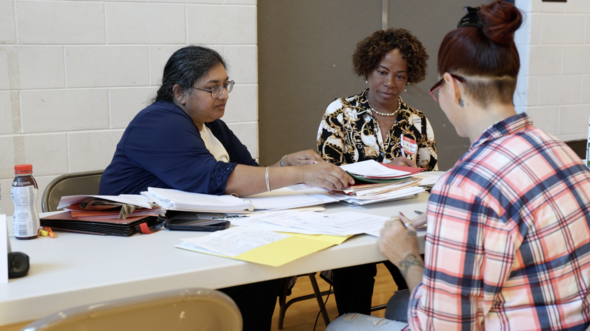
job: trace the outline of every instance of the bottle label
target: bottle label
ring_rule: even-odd
[[[34,186],[16,187],[12,186],[11,189],[11,194],[15,207],[13,222],[13,232],[16,237],[32,237],[38,235],[40,224],[35,202],[37,197],[38,191]]]

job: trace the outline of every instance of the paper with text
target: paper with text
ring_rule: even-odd
[[[222,231],[217,231],[205,236],[183,239],[181,241],[207,250],[216,254],[234,257],[256,248],[281,240],[288,238],[290,236],[283,234],[246,228],[247,227],[233,227]]]
[[[323,215],[322,220],[323,224],[355,230],[374,236],[379,237],[380,231],[383,227],[386,221],[390,219],[389,217],[353,212],[340,212],[336,213]]]

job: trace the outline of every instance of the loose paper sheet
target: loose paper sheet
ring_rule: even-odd
[[[188,243],[219,255],[234,257],[256,248],[281,240],[288,238],[288,235],[266,231],[255,230],[244,227],[233,227],[222,231],[217,231],[205,236],[183,239],[182,242]]]
[[[237,220],[231,223],[235,225],[247,226],[250,228],[263,229],[269,231],[289,232],[307,234],[322,234],[336,236],[348,236],[362,233],[362,231],[348,229],[326,225],[321,222],[323,213],[311,212],[302,212],[287,210],[285,211],[271,212]]]
[[[0,284],[4,284],[8,283],[8,257],[9,247],[7,226],[6,215],[2,214],[0,217]]]
[[[353,212],[340,212],[338,213],[328,214],[324,215],[322,220],[323,224],[341,227],[356,230],[374,236],[379,237],[380,231],[383,227],[386,221],[390,219],[389,217]]]
[[[286,235],[287,238],[273,242],[269,244],[258,247],[236,256],[225,256],[208,251],[187,242],[183,242],[175,247],[188,250],[224,257],[272,266],[279,266],[335,245],[335,242],[347,239],[341,239],[299,235],[297,236]]]

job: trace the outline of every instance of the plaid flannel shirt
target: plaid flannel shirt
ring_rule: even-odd
[[[410,329],[416,330],[584,330],[590,319],[589,287],[590,281],[590,172],[573,151],[562,142],[532,126],[532,121],[525,113],[505,119],[487,129],[450,171],[441,178],[432,190],[427,212],[428,228],[425,250],[425,269],[422,283],[412,292],[408,314]]]

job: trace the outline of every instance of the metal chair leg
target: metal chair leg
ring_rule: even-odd
[[[290,278],[287,278],[283,280],[283,285],[279,298],[279,308],[280,306],[279,314],[278,329],[283,329],[283,324],[286,311],[288,307],[288,305],[286,305],[286,300]]]
[[[320,307],[324,322],[325,322],[326,326],[330,323],[330,320],[325,307],[323,303],[322,296],[327,295],[334,292],[332,291],[326,291],[320,292],[318,284],[315,277],[316,273],[311,273],[306,275],[310,278],[310,280],[315,294],[311,294],[297,297],[287,301],[286,300],[288,289],[288,283],[289,282],[285,281],[279,297],[279,318],[278,329],[282,330],[286,311],[292,304],[297,302],[306,300],[316,298],[319,307]]]
[[[315,276],[316,273],[311,273],[309,274],[308,274],[311,283],[319,306],[326,326],[330,323],[330,320],[327,312],[322,298],[322,294],[319,289]]]

